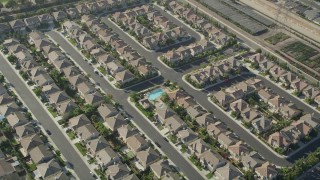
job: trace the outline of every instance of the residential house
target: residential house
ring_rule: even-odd
[[[121,160],[119,156],[114,150],[109,147],[106,147],[101,150],[97,152],[95,157],[97,161],[97,162],[100,166],[103,169],[107,167],[116,163],[119,163]]]
[[[70,128],[75,131],[80,127],[91,123],[90,121],[85,114],[82,114],[75,117],[71,118],[70,117],[68,124],[69,128]]]
[[[206,127],[210,124],[214,124],[216,121],[213,114],[209,113],[204,113],[206,114],[203,114],[195,119],[198,124],[203,127]]]
[[[286,138],[288,137],[282,136],[284,135],[280,132],[276,132],[272,134],[271,134],[268,139],[268,145],[269,143],[272,147],[277,148],[281,148],[286,149],[291,143],[289,139]]]
[[[218,91],[217,93],[213,94],[214,97],[221,106],[225,107],[230,103],[235,100],[233,97],[226,93],[222,91]]]
[[[245,96],[245,94],[243,90],[242,89],[238,89],[235,87],[230,87],[226,89],[225,88],[225,92],[229,94],[232,98],[236,100],[240,99]]]
[[[254,109],[248,108],[246,109],[241,112],[241,116],[245,122],[251,123],[251,122],[257,118],[261,117],[260,116],[260,113],[256,110]]]
[[[252,124],[253,127],[258,134],[260,134],[266,132],[272,128],[272,123],[269,119],[264,116],[261,116],[261,117],[254,119],[251,124]]]
[[[230,131],[222,133],[220,133],[220,136],[219,134],[217,139],[221,147],[222,147],[226,149],[230,148],[228,147],[232,145],[234,145],[237,141],[238,143],[238,140],[232,136]]]
[[[44,85],[48,85],[54,83],[54,80],[48,75],[50,74],[44,73],[43,74],[39,74],[41,75],[35,77],[33,80],[35,83],[37,85],[41,87],[46,86]]]
[[[42,164],[37,165],[37,168],[39,173],[43,179],[56,179],[58,175],[59,176],[63,176],[66,177],[62,174],[65,174],[61,171],[63,171],[61,167],[55,159],[53,159],[45,163],[40,163]]]
[[[134,135],[139,133],[139,130],[135,128],[132,128],[130,125],[126,124],[127,125],[123,125],[117,129],[117,131],[119,135],[119,136],[123,142],[124,141],[126,144],[127,138],[128,138]]]
[[[84,99],[85,99],[86,104],[90,104],[94,106],[98,106],[105,102],[103,97],[101,93],[98,91],[96,91],[93,93],[85,95]]]
[[[190,154],[192,154],[198,157],[200,157],[201,154],[210,149],[210,148],[202,139],[198,139],[188,144],[188,149],[190,152]]]
[[[280,67],[281,66],[276,65],[274,66],[271,68],[270,68],[269,72],[272,77],[276,80],[279,80],[280,77],[287,72],[287,71]]]
[[[267,102],[271,109],[269,109],[270,111],[275,112],[279,111],[281,109],[279,108],[286,105],[286,102],[284,98],[278,95],[274,97]]]
[[[67,14],[69,19],[74,19],[78,17],[79,17],[79,13],[77,9],[75,8],[70,8],[66,10],[66,14]]]
[[[144,169],[146,169],[152,164],[160,160],[161,159],[160,154],[156,152],[153,148],[149,147],[150,148],[137,152],[136,157],[137,158],[139,163],[141,164]]]
[[[53,12],[52,14],[55,20],[55,21],[60,22],[61,22],[68,18],[67,15],[68,14],[63,11],[55,11],[57,12]]]
[[[279,111],[281,115],[285,118],[291,119],[296,117],[301,114],[301,111],[297,109],[293,103],[289,103],[291,104],[287,104],[281,107],[280,106],[280,111]]]
[[[40,22],[38,17],[36,16],[32,16],[34,17],[29,17],[24,19],[24,22],[27,27],[32,30],[35,29],[36,29],[40,26]]]
[[[126,165],[121,163],[120,161],[119,163],[113,164],[115,165],[108,166],[105,172],[106,176],[107,179],[114,180],[119,180],[129,176],[130,174],[130,170]]]
[[[66,91],[59,91],[59,92],[49,95],[48,100],[49,98],[49,102],[52,106],[56,107],[57,105],[58,104],[67,100],[71,98],[64,92]]]
[[[15,133],[16,133],[18,137],[17,139],[19,140],[24,137],[32,135],[36,133],[36,131],[32,123],[28,123],[20,126],[17,126],[15,129]]]
[[[117,114],[117,115],[109,117],[105,119],[104,118],[104,122],[103,124],[108,128],[113,131],[115,131],[119,128],[126,124],[124,117],[120,114]]]
[[[250,151],[246,144],[241,141],[236,142],[235,144],[231,145],[228,147],[228,151],[230,152],[232,158],[237,159],[235,160],[240,161],[243,155],[244,155],[250,152]]]
[[[84,4],[80,4],[76,6],[76,8],[80,15],[81,14],[90,14],[90,11],[88,7]]]
[[[199,138],[198,137],[196,133],[191,130],[191,129],[188,128],[183,130],[178,131],[177,136],[176,134],[178,141],[179,141],[186,145],[195,140]]]
[[[205,113],[205,111],[201,106],[197,105],[195,106],[191,106],[187,107],[186,112],[187,110],[188,115],[193,119],[194,119],[200,116]]]
[[[109,146],[109,144],[104,137],[100,136],[98,138],[89,140],[86,144],[86,147],[89,153],[94,156],[99,151]]]
[[[258,95],[263,101],[263,102],[267,103],[270,99],[274,98],[274,95],[269,92],[269,91],[262,89],[258,91]]]
[[[213,172],[218,168],[224,166],[226,162],[222,159],[220,155],[211,150],[208,150],[204,152],[199,156],[199,160],[202,165],[203,166],[209,170],[209,171]]]
[[[19,106],[14,102],[10,102],[12,103],[5,104],[0,106],[0,114],[5,117],[6,117],[11,114],[18,111],[21,111]]]
[[[265,72],[269,72],[270,69],[276,65],[274,63],[270,61],[265,59],[265,60],[260,63],[259,66],[261,71]]]
[[[104,120],[105,120],[110,117],[114,116],[118,114],[118,110],[111,104],[103,104],[98,107],[98,111],[100,115],[103,119]]]
[[[298,79],[294,80],[290,85],[291,88],[293,88],[293,90],[297,92],[301,92],[306,88],[308,88],[306,87],[310,85],[309,84],[302,80]]]
[[[11,21],[10,20],[9,24],[14,32],[21,33],[25,33],[26,31],[26,26],[25,22],[20,19],[15,20]]]
[[[256,90],[259,90],[263,88],[264,86],[264,85],[261,79],[255,78],[251,78],[245,81],[245,82]]]
[[[85,124],[85,125],[79,127],[75,130],[78,137],[81,141],[85,141],[86,142],[90,140],[98,137],[99,136],[99,132],[95,129],[93,125],[89,124]]]
[[[44,145],[42,144],[30,150],[29,154],[33,162],[36,164],[44,163],[54,158],[54,154],[53,154],[51,149],[46,145]]]
[[[279,80],[286,86],[290,86],[292,82],[296,80],[297,79],[299,78],[294,74],[292,72],[288,72],[284,74],[279,77]]]
[[[0,23],[0,37],[4,37],[4,35],[9,33],[11,30],[11,29],[8,23]]]
[[[14,98],[12,97],[7,93],[0,95],[0,105],[3,105],[8,104],[14,102]]]
[[[214,173],[214,175],[215,179],[224,180],[232,180],[241,179],[242,175],[242,173],[235,167],[231,164],[230,163],[226,163],[226,165],[218,168],[216,170]]]
[[[168,173],[172,172],[172,171],[170,167],[169,162],[166,160],[160,160],[150,165],[150,168],[156,177],[160,179],[163,176]]]
[[[123,85],[132,81],[136,78],[135,77],[129,70],[126,70],[119,72],[115,74],[115,79],[117,82],[118,83],[121,85]]]
[[[172,116],[171,116],[165,119],[164,123],[165,125],[169,130],[172,134],[176,134],[178,131],[187,127],[187,125],[179,116],[175,115],[174,115]]]
[[[78,107],[76,103],[72,100],[69,99],[69,100],[64,101],[58,104],[57,104],[56,108],[59,114],[61,115],[65,115],[69,114],[75,109]]]
[[[127,145],[133,153],[136,153],[142,150],[146,149],[150,146],[148,142],[139,134],[135,134],[135,135],[128,137],[126,141]]]
[[[54,18],[49,14],[41,14],[43,15],[39,15],[38,17],[41,24],[52,25],[53,23]]]
[[[307,86],[302,92],[302,93],[306,98],[313,99],[319,95],[320,95],[320,90],[317,88],[311,86]]]
[[[242,166],[243,164],[244,169],[248,171],[249,170],[256,169],[254,168],[261,166],[264,162],[265,164],[265,160],[263,160],[263,159],[257,152],[253,151],[252,151],[248,153],[243,156],[242,156],[241,160]]]
[[[230,105],[230,109],[235,112],[239,112],[238,113],[242,112],[247,109],[250,108],[248,103],[245,101],[241,99],[238,99],[238,100],[231,103]]]
[[[21,138],[20,143],[23,149],[23,154],[27,155],[32,149],[40,145],[44,144],[44,143],[38,134],[35,134]]]
[[[217,137],[222,133],[228,132],[227,131],[227,126],[223,123],[219,121],[217,121],[217,122],[209,124],[206,129],[209,135],[215,138],[219,138]]]
[[[263,179],[264,180],[268,180],[266,179],[270,180],[275,179],[277,177],[278,173],[276,169],[275,165],[270,164],[269,162],[266,162],[259,167],[255,168],[255,171],[259,178]]]
[[[120,72],[125,70],[125,68],[119,63],[115,61],[112,61],[108,63],[107,62],[106,69],[108,72],[110,74],[114,76],[116,75],[116,73]]]
[[[7,121],[11,127],[13,129],[17,127],[18,126],[24,125],[24,124],[28,123],[29,120],[28,119],[22,112],[18,111],[10,113],[6,117]]]

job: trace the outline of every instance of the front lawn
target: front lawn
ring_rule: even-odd
[[[84,146],[79,142],[77,143],[75,143],[75,145],[82,155],[85,156],[87,152],[87,149],[84,147],[86,146]]]
[[[67,134],[71,140],[75,139],[76,138],[76,134],[72,131],[68,131]]]
[[[50,113],[51,113],[53,117],[57,117],[57,113],[51,106],[47,108]]]

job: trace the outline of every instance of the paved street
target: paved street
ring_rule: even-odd
[[[68,162],[72,163],[74,167],[74,170],[77,174],[79,178],[89,180],[94,178],[90,175],[90,171],[86,165],[78,154],[60,130],[54,122],[54,120],[48,115],[46,111],[43,107],[36,99],[25,83],[23,82],[11,67],[7,60],[2,56],[0,54],[0,70],[8,80],[14,87],[17,92],[21,97],[35,117],[41,124],[44,128],[50,130],[52,134],[51,138],[55,144],[59,149]]]
[[[192,96],[205,108],[212,111],[216,117],[220,119],[224,122],[237,134],[243,139],[253,148],[256,150],[263,156],[270,161],[280,166],[286,166],[292,164],[285,159],[275,154],[275,152],[271,151],[259,142],[252,134],[247,132],[240,126],[217,108],[210,103],[207,99],[207,91],[197,91],[192,88],[182,80],[182,76],[186,73],[183,71],[177,71],[166,67],[159,61],[155,58],[160,54],[158,53],[150,52],[145,50],[141,45],[137,43],[132,39],[127,34],[122,31],[110,21],[106,19],[102,20],[116,32],[119,34],[120,38],[129,44],[132,48],[136,50],[143,56],[148,60],[152,62],[153,66],[157,67],[162,73],[163,77],[177,83]],[[193,68],[201,68],[199,67],[193,66]]]
[[[152,141],[157,142],[160,144],[162,150],[169,159],[176,165],[177,165],[187,178],[192,179],[203,179],[201,175],[188,163],[174,147],[164,140],[162,135],[153,127],[148,123],[146,119],[137,112],[127,101],[128,96],[124,91],[120,91],[115,89],[103,78],[94,73],[93,67],[86,62],[82,57],[80,53],[76,50],[59,34],[56,32],[52,31],[47,33],[50,37],[54,39],[60,46],[63,49],[68,53],[85,72],[89,74],[92,79],[100,84],[101,88],[107,93],[109,93],[113,95],[114,100],[120,103],[128,114],[132,117],[134,122],[142,129],[146,135],[152,139]],[[157,61],[155,57],[147,60]]]

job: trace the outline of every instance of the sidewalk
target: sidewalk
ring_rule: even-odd
[[[205,179],[207,179],[206,175],[210,172],[209,171],[207,172],[203,172],[206,171],[206,170],[199,171],[197,167],[190,161],[187,155],[189,154],[185,153],[182,153],[178,147],[169,140],[168,142],[177,150],[192,167],[198,171],[201,176]],[[135,105],[136,104],[133,104],[130,100],[130,96],[127,100],[130,105],[140,114],[144,117],[146,121],[156,129],[160,132],[159,133],[163,135],[164,138],[168,138],[160,131],[159,131],[157,126],[150,121]],[[139,130],[141,131],[140,128]],[[161,152],[164,154],[162,151]]]
[[[57,118],[53,117],[51,113],[49,112],[47,108],[41,101],[34,93],[33,91],[24,79],[20,76],[19,72],[15,69],[11,63],[7,62],[15,73],[16,73],[21,80],[22,81],[23,81],[25,85],[29,90],[33,96],[39,103],[45,111],[53,121],[58,128],[61,132],[63,135],[72,146],[78,154],[82,159],[83,161],[92,172],[94,172],[94,170],[90,168],[90,166],[86,159],[84,159],[84,158],[73,143],[72,142],[62,127],[59,125],[58,120]],[[53,142],[50,136],[46,136],[52,141]],[[2,53],[1,54],[5,59],[7,59]],[[72,170],[73,173],[77,176],[75,172]],[[20,97],[18,93],[16,95]],[[22,98],[21,101],[23,101]],[[24,104],[26,105],[25,102]],[[65,156],[64,159],[65,161]],[[44,132],[46,132],[45,130]]]

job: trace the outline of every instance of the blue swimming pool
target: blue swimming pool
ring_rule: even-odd
[[[149,100],[154,100],[161,96],[164,92],[164,90],[160,88],[158,89],[157,89],[149,93],[147,96]]]

